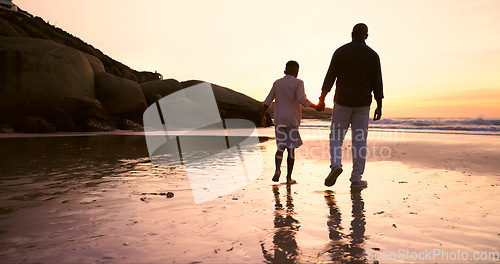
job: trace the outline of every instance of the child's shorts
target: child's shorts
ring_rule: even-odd
[[[296,148],[302,145],[303,143],[300,136],[298,128],[298,126],[276,126],[275,128],[276,140],[278,149],[292,148]]]

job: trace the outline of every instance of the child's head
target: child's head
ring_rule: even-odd
[[[287,62],[286,65],[284,73],[287,75],[291,75],[295,77],[299,76],[298,75],[299,69],[299,64],[295,61],[291,60]]]

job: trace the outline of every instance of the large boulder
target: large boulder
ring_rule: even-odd
[[[105,72],[105,68],[101,61],[96,57],[92,55],[85,53],[83,53],[86,58],[88,61],[94,73]]]
[[[254,122],[259,127],[261,123],[260,118],[260,114],[262,110],[262,103],[248,96],[225,87],[220,86],[218,85],[212,84],[212,89],[222,118],[235,118],[246,119]],[[184,88],[201,83],[203,81],[194,80],[186,81],[181,83]]]
[[[0,37],[0,121],[15,117],[17,113],[23,115],[34,113],[38,114],[51,110],[58,105],[64,97],[80,97],[85,96],[94,98],[94,73],[88,60],[82,52],[49,40],[9,37]]]
[[[164,80],[160,80],[145,82],[140,84],[141,87],[143,91],[144,95],[159,94],[163,97],[183,89],[183,86],[177,80],[173,79],[166,79]]]
[[[96,99],[100,101],[104,107],[111,115],[124,117],[128,117],[134,120],[138,120],[142,115],[147,106],[144,95],[140,86],[133,81],[115,76],[104,72],[95,74]]]

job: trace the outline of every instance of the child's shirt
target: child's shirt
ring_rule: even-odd
[[[313,104],[306,97],[304,89],[304,83],[302,80],[298,79],[291,75],[286,75],[286,76],[275,81],[271,90],[264,102],[265,105],[270,106],[273,100],[275,99],[274,117],[274,122],[276,126],[299,126],[302,115],[300,104],[307,108]]]

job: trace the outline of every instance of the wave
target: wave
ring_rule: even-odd
[[[369,125],[370,129],[386,129],[391,130],[395,129],[414,130],[429,130],[450,131],[479,132],[483,131],[486,132],[497,132],[500,134],[500,119],[484,119],[480,118],[474,119],[460,118],[452,119],[434,119],[412,118],[395,118],[393,119],[384,119],[376,121],[370,120]],[[309,128],[329,128],[330,124],[330,120],[304,120],[300,127]]]

